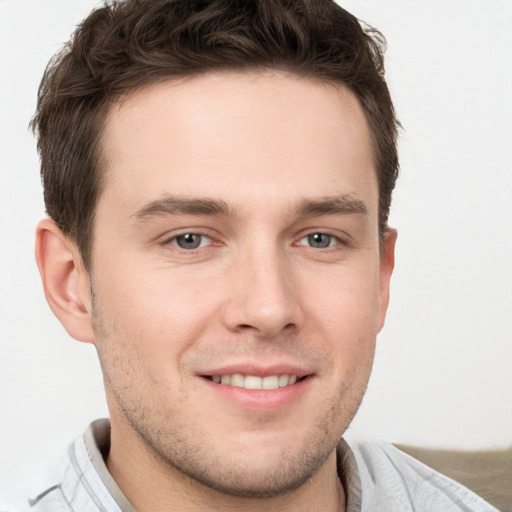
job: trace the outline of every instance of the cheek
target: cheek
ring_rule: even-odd
[[[340,332],[353,333],[350,339],[359,336],[363,338],[371,334],[376,334],[377,329],[379,306],[379,290],[378,269],[368,265],[363,268],[334,268],[328,269],[323,273],[316,273],[314,280],[304,277],[301,282],[309,285],[302,287],[301,295],[307,298],[308,310],[315,315],[325,328]],[[309,284],[314,283],[314,288]]]
[[[115,339],[116,346],[125,353],[151,367],[153,372],[164,371],[166,365],[177,364],[181,354],[202,337],[214,314],[214,306],[211,295],[204,292],[203,281],[172,275],[169,269],[156,272],[136,273],[132,264],[130,272],[104,272],[96,277],[98,285],[95,290],[96,316],[102,320],[98,335]]]
[[[309,327],[313,333],[319,333],[325,348],[332,356],[334,371],[337,377],[347,382],[358,381],[362,382],[367,380],[371,369],[374,354],[376,337],[378,332],[378,312],[379,308],[378,285],[378,274],[367,269],[367,273],[357,272],[332,272],[330,278],[325,280],[318,289],[322,289],[322,293],[316,293],[309,306],[309,317],[314,320]]]

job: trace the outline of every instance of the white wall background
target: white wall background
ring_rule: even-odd
[[[485,448],[510,445],[512,438],[512,0],[432,0],[425,2],[406,0],[348,0],[341,3],[354,14],[382,30],[388,39],[388,79],[404,129],[401,144],[402,176],[396,193],[391,222],[400,232],[389,319],[380,339],[374,372],[364,404],[351,430],[352,435],[365,435],[424,446],[464,448]],[[70,339],[47,308],[33,257],[34,226],[43,213],[35,142],[26,127],[34,111],[37,86],[48,59],[68,37],[72,29],[98,2],[91,0],[0,0],[0,489],[0,499],[11,499],[38,463],[61,454],[73,438],[80,434],[92,419],[107,414],[100,372],[93,348]]]

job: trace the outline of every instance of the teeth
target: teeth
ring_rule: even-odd
[[[262,379],[262,389],[266,389],[268,390],[275,389],[279,388],[279,377],[277,376],[267,376]]]
[[[291,385],[297,382],[297,376],[293,375],[274,375],[263,377],[249,375],[245,376],[241,374],[234,374],[230,375],[212,376],[213,382],[220,384],[238,387],[242,387],[246,389],[257,389],[272,390]]]
[[[288,385],[289,383],[290,377],[287,375],[280,375],[278,379],[278,386],[280,387],[284,387]]]
[[[233,374],[231,377],[230,381],[230,385],[233,386],[240,387],[244,387],[244,376],[240,374]],[[222,377],[221,380],[222,382]]]
[[[253,376],[246,376],[245,379],[244,383],[244,387],[247,389],[262,389],[262,379],[261,377]]]

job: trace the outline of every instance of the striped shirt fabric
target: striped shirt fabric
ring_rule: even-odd
[[[472,492],[456,482],[426,466],[389,444],[373,442],[347,442],[342,439],[337,448],[338,473],[346,495],[346,512],[500,512]],[[27,512],[135,512],[134,508],[121,491],[108,471],[104,460],[110,448],[110,424],[106,418],[92,423],[84,434],[71,445],[61,464],[46,475],[44,487],[37,488],[30,498]]]

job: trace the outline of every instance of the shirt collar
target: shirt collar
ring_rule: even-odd
[[[99,419],[90,424],[84,435],[84,442],[92,464],[109,492],[123,512],[135,512],[134,508],[119,488],[107,468],[105,461],[110,450],[110,421],[106,419]],[[337,447],[337,468],[339,477],[345,493],[346,508],[345,512],[361,512],[361,485],[357,463],[352,450],[344,439],[341,439]]]

